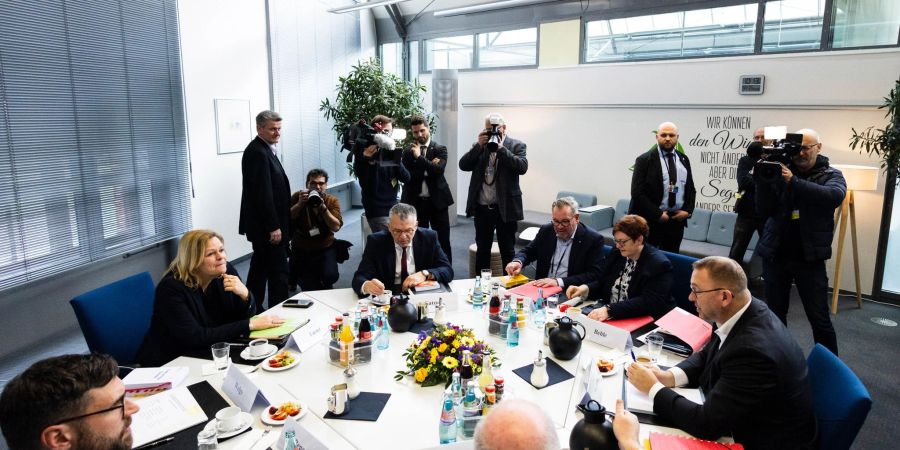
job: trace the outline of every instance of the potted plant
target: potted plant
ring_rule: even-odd
[[[860,148],[860,152],[864,151],[870,155],[874,154],[881,158],[881,167],[891,181],[900,169],[900,78],[895,82],[895,86],[890,92],[888,96],[884,98],[884,103],[878,108],[887,110],[885,117],[888,118],[888,123],[882,130],[871,126],[860,132],[852,128],[852,135],[850,141],[850,145],[853,150]]]
[[[358,62],[346,76],[339,77],[334,101],[328,98],[322,101],[319,109],[324,112],[324,117],[332,122],[332,128],[338,141],[346,151],[351,149],[350,130],[362,119],[368,123],[375,116],[379,114],[394,118],[395,128],[409,129],[411,116],[418,114],[426,116],[431,129],[435,118],[426,115],[421,96],[426,92],[426,88],[416,80],[404,81],[395,75],[383,72],[378,60],[373,58]],[[348,171],[353,174],[352,165],[348,156]],[[411,142],[413,136],[409,133],[404,144]]]

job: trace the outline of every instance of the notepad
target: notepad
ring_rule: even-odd
[[[268,339],[278,339],[290,334],[296,330],[309,322],[309,320],[303,320],[295,318],[289,320],[277,327],[253,331],[250,334],[250,338],[255,339],[263,338]]]
[[[155,395],[138,399],[135,402],[140,406],[140,410],[132,416],[131,428],[133,436],[133,446],[137,447],[170,435],[204,422],[209,419],[186,386]]]
[[[655,449],[678,450],[693,450],[716,449],[721,450],[726,448],[733,450],[743,450],[743,446],[738,443],[732,443],[728,444],[688,437],[654,432],[650,432],[650,448]]]
[[[178,387],[186,380],[190,373],[189,367],[152,367],[150,368],[134,368],[123,380],[126,391],[126,397],[133,398],[148,396]]]

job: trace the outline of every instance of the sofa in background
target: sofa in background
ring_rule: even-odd
[[[549,203],[545,210],[539,211],[524,210],[524,219],[518,222],[517,228],[517,232],[520,233],[524,230],[530,227],[539,227],[550,222],[551,218],[551,206]],[[568,196],[573,197],[578,203],[580,207],[593,206],[597,204],[597,199],[596,195],[566,191],[561,191],[556,194],[556,199]]]

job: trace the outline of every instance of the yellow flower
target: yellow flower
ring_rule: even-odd
[[[449,328],[444,331],[444,336],[449,337],[453,336],[455,334],[455,330],[451,328]]]
[[[414,377],[416,381],[420,383],[423,382],[428,375],[428,369],[424,368],[420,368],[415,372]]]
[[[464,337],[461,339],[462,345],[466,346],[470,346],[474,345],[474,342],[472,338],[468,337]]]
[[[458,339],[454,339],[454,340],[452,343],[453,348],[455,349],[459,347],[460,345],[460,340]]]
[[[428,339],[424,339],[418,347],[419,350],[424,350],[427,346],[429,341]]]
[[[438,348],[438,352],[443,353],[447,350],[448,346],[446,343],[441,343],[439,347]]]
[[[433,364],[435,363],[438,356],[438,352],[437,349],[433,348],[430,351],[430,363]]]
[[[443,359],[442,364],[447,368],[452,370],[453,369],[457,367],[459,363],[457,359],[453,357],[447,357]]]

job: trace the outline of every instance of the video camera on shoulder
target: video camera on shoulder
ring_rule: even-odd
[[[491,114],[489,117],[489,121],[491,128],[487,130],[489,138],[486,147],[491,152],[496,152],[499,148],[502,141],[502,135],[499,127],[502,125],[502,118],[497,114]]]
[[[781,180],[781,164],[788,165],[793,157],[799,154],[802,148],[803,135],[796,133],[787,133],[785,125],[775,127],[765,127],[765,139],[773,143],[771,145],[762,147],[762,159],[755,164],[753,172],[754,180],[758,182],[771,183]]]
[[[366,148],[372,145],[376,145],[378,149],[377,158],[377,162],[383,166],[394,166],[399,165],[402,156],[402,152],[397,145],[397,141],[403,141],[406,137],[406,130],[401,128],[395,128],[390,133],[384,132],[368,124],[364,120],[360,120],[351,132],[351,137],[360,148]]]

